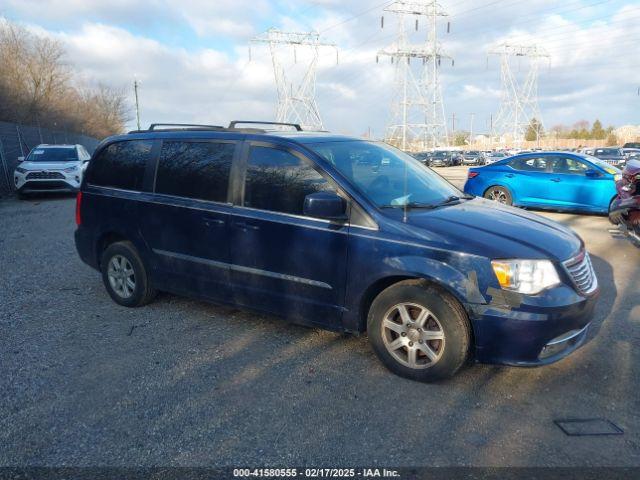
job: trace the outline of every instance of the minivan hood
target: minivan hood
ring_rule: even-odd
[[[30,171],[55,170],[61,170],[75,166],[80,166],[78,165],[82,162],[78,161],[59,162],[23,162],[18,166]]]
[[[427,241],[431,244],[442,242],[444,248],[495,259],[501,258],[550,259],[561,262],[573,257],[579,252],[583,245],[582,240],[570,229],[556,222],[514,207],[501,205],[496,202],[478,198],[431,210],[416,209],[409,211],[406,223],[401,223],[401,228],[406,229],[406,233]]]

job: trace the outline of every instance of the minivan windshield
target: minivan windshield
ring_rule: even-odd
[[[78,161],[78,155],[75,147],[56,147],[54,148],[36,148],[31,151],[26,160],[29,162],[65,162]]]
[[[357,190],[380,208],[409,206],[418,208],[422,207],[429,208],[445,204],[464,197],[463,193],[416,159],[395,148],[383,143],[366,141],[346,141],[321,143],[306,145],[312,150],[323,157],[335,167]]]

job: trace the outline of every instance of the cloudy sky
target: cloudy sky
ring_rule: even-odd
[[[23,25],[37,33],[54,37],[66,44],[69,63],[75,67],[83,81],[129,88],[133,99],[132,83],[135,76],[139,79],[142,123],[169,121],[223,124],[234,118],[274,119],[276,91],[269,53],[265,47],[254,46],[249,60],[248,40],[271,27],[294,31],[318,31],[324,39],[339,45],[339,63],[333,50],[322,51],[317,80],[317,101],[326,128],[341,133],[362,134],[371,128],[374,135],[381,136],[388,118],[393,84],[393,68],[387,59],[376,64],[376,51],[394,42],[394,25],[389,15],[383,30],[379,25],[383,7],[392,2],[364,0],[0,0],[0,15]],[[487,57],[487,50],[506,39],[541,45],[551,54],[551,60],[541,68],[539,80],[539,103],[547,129],[559,123],[572,124],[578,120],[599,118],[607,125],[640,124],[640,0],[441,0],[450,17],[439,25],[438,32],[443,46],[455,60],[455,66],[442,65],[441,74],[447,119],[456,116],[456,128],[468,129],[474,113],[474,132],[486,131],[491,113],[497,113],[500,93],[500,65],[497,57]],[[512,63],[515,73],[523,76],[527,69],[526,61]],[[424,29],[413,35],[414,42],[424,39]],[[299,58],[292,71],[298,73],[304,60]],[[452,24],[447,34],[447,20]]]

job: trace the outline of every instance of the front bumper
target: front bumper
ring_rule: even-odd
[[[513,308],[487,305],[472,307],[472,320],[476,343],[476,359],[482,363],[501,364],[517,366],[540,366],[553,363],[566,357],[584,344],[588,334],[589,325],[592,320],[599,291],[593,293],[586,297],[580,295],[568,286],[561,286],[546,294],[544,298],[523,298],[523,304]]]
[[[38,173],[29,171],[25,173],[20,173],[16,171],[14,174],[14,182],[16,190],[20,193],[43,192],[77,192],[81,186],[82,174],[79,172],[65,173],[67,172],[53,172],[45,178],[31,178],[30,174]]]

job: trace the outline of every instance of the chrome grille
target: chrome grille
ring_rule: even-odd
[[[59,172],[51,172],[42,171],[38,172],[29,172],[26,178],[27,180],[38,179],[63,179],[65,178],[63,174]]]
[[[594,292],[598,286],[597,278],[594,271],[589,255],[585,250],[577,256],[565,262],[564,265],[567,271],[571,277],[578,292],[584,295],[587,295]]]

